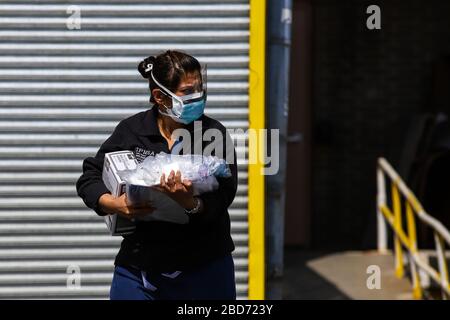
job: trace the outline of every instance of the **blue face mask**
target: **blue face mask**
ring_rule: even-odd
[[[152,71],[151,76],[157,85],[161,88],[163,93],[171,98],[172,102],[172,108],[163,105],[166,110],[164,111],[159,110],[160,113],[169,116],[177,122],[185,124],[188,124],[198,119],[203,115],[205,106],[206,98],[206,90],[204,90],[187,95],[183,96],[178,96],[176,95],[156,80]],[[149,66],[151,72],[152,67],[153,66]]]
[[[172,108],[166,107],[168,106],[163,105],[166,110],[164,111],[159,110],[160,113],[169,116],[177,122],[185,124],[188,124],[198,119],[203,115],[205,106],[205,99],[203,98],[200,100],[187,103],[183,103],[181,97],[177,97],[178,102],[174,99],[172,99]]]
[[[175,121],[180,122],[184,124],[188,124],[198,119],[203,115],[204,111],[205,104],[205,100],[204,99],[199,101],[188,103],[189,104],[184,104],[182,108],[181,113],[179,116],[172,117]]]

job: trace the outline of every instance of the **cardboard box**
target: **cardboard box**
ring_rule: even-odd
[[[102,176],[103,181],[108,189],[114,197],[118,197],[125,192],[126,185],[122,177],[127,170],[133,170],[137,167],[138,163],[132,151],[125,150],[127,151],[118,151],[105,154]],[[128,219],[122,217],[116,214],[105,216],[105,221],[111,234],[115,236],[133,233],[136,227],[134,222]]]

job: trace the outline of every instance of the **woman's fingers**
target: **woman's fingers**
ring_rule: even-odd
[[[160,186],[164,191],[164,189],[172,193],[179,191],[184,191],[188,190],[187,187],[189,187],[193,184],[188,180],[186,179],[182,180],[182,176],[180,171],[178,170],[176,171],[172,170],[167,178],[167,180],[165,179],[165,175],[163,174],[160,179]],[[185,184],[185,180],[186,182],[188,184]]]
[[[161,191],[170,191],[170,188],[167,183],[166,180],[165,174],[163,173],[160,179],[160,188],[156,188],[159,189]]]
[[[169,190],[173,190],[173,189],[175,185],[175,173],[172,169],[167,179],[167,183],[166,183],[169,188]]]
[[[182,183],[187,187],[191,187],[192,185],[192,181],[188,179],[184,179]]]
[[[175,176],[175,183],[178,184],[182,184],[181,177],[181,173],[178,169]]]
[[[185,188],[182,181],[181,176],[181,172],[178,170],[175,176],[175,190],[178,191],[184,191],[185,189]]]
[[[168,183],[169,181],[172,182],[174,181],[175,174],[174,170],[171,170],[169,175],[168,178]]]
[[[189,179],[185,179],[182,181],[182,185],[183,185],[185,190],[188,191],[190,191],[192,187],[192,181],[188,180]]]
[[[120,200],[123,200],[126,206],[128,206],[132,204],[130,203],[126,193],[124,193],[119,197],[123,199]]]

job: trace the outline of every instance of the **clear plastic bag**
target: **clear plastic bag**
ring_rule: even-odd
[[[164,172],[166,179],[172,169],[175,173],[178,169],[181,173],[181,179],[187,179],[192,181],[195,195],[216,190],[219,186],[216,177],[222,177],[226,178],[231,176],[231,172],[224,159],[213,156],[191,155],[174,155],[161,152],[155,156],[149,156],[135,169],[124,174],[124,180],[128,185],[151,186],[160,184],[160,178]]]

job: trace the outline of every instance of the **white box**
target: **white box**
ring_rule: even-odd
[[[124,150],[126,151],[118,151],[105,154],[102,176],[103,181],[108,189],[114,197],[118,197],[124,193],[126,185],[122,177],[123,173],[127,171],[136,169],[138,163],[132,151]],[[115,236],[133,233],[136,227],[134,222],[116,214],[104,216],[105,221],[111,234]]]

